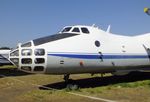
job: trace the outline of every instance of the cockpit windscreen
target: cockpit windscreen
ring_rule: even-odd
[[[70,31],[72,27],[69,27],[65,28],[61,31],[62,33],[65,32],[69,32]]]

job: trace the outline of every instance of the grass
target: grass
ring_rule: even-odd
[[[61,75],[53,75],[33,74],[27,74],[17,71],[13,70],[15,71],[11,71],[11,75],[6,74],[7,77],[1,77],[0,80],[0,100],[3,102],[55,102],[59,102],[63,101],[68,102],[91,102],[96,101],[87,98],[71,95],[67,93],[69,92],[73,92],[81,94],[86,95],[104,98],[114,100],[116,100],[120,102],[149,102],[150,100],[149,96],[150,94],[150,73],[148,74],[133,75],[118,77],[114,77],[110,75],[106,75],[106,77],[102,78],[99,77],[99,75],[95,75],[91,77],[89,74],[85,74],[71,75],[71,78],[75,80],[66,86],[63,80],[63,76]],[[51,88],[57,89],[60,91],[41,88],[32,84],[36,84],[45,86]],[[4,75],[7,71],[9,74],[9,68],[5,67],[7,70],[3,71],[5,72],[3,73],[0,68],[0,73]]]
[[[17,97],[17,100],[21,102],[63,102],[61,101],[68,102],[93,102],[93,100],[90,100],[86,98],[82,97],[75,96],[67,93],[67,92],[62,91],[46,90],[32,90],[34,91],[30,91],[24,94]],[[99,101],[94,101],[97,102]]]
[[[15,66],[11,65],[3,65],[5,66],[0,66],[0,69],[12,69],[17,68]]]
[[[135,82],[123,83],[125,82],[121,83],[119,83],[112,86],[116,87],[120,88],[118,87],[123,88],[131,88],[142,87],[146,87],[150,88],[150,80],[146,80],[142,81],[139,81]]]

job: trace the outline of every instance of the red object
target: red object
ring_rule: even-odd
[[[80,66],[83,66],[83,62],[81,60],[80,62]]]

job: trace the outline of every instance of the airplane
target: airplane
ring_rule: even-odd
[[[10,49],[6,49],[0,48],[0,66],[7,65],[11,65],[11,63],[8,58],[9,58],[9,54],[11,50]]]
[[[9,59],[12,63],[18,67],[18,69],[26,72],[33,73],[53,74],[56,75],[64,75],[64,79],[67,83],[70,74],[76,74],[87,73],[94,74],[101,73],[99,74],[111,73],[114,75],[124,75],[129,73],[133,71],[148,72],[150,71],[150,33],[145,34],[141,35],[131,36],[126,36],[114,34],[110,32],[110,25],[107,30],[107,32],[94,25],[93,26],[77,25],[72,26],[67,26],[62,29],[59,33],[52,35],[35,39],[30,41],[23,44],[19,43],[16,49],[15,49],[10,52]]]

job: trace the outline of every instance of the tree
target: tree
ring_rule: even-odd
[[[8,47],[1,47],[0,50],[10,50],[10,48]]]

